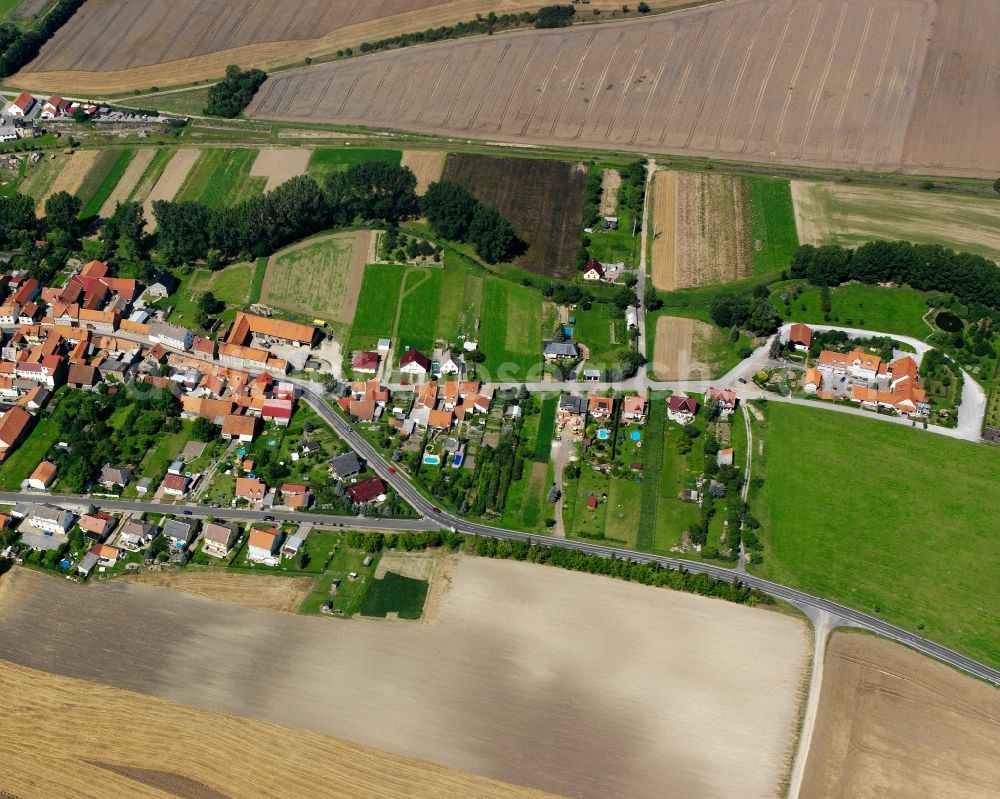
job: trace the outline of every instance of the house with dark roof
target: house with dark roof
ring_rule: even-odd
[[[380,478],[376,477],[371,477],[360,481],[348,487],[345,491],[354,503],[359,504],[365,504],[373,501],[377,501],[386,492],[386,486]]]
[[[400,359],[400,371],[407,374],[418,376],[424,376],[430,371],[431,365],[429,358],[421,352],[416,350],[411,350],[402,355]]]
[[[356,475],[362,472],[365,467],[354,451],[349,451],[333,458],[330,463],[330,467],[335,477],[341,480],[347,479]]]
[[[698,403],[692,398],[682,394],[673,394],[668,399],[668,418],[680,424],[687,424],[693,421],[698,409]]]

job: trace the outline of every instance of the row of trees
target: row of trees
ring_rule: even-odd
[[[259,88],[267,78],[266,72],[259,69],[241,70],[237,65],[229,65],[226,69],[225,78],[209,88],[206,105],[203,110],[204,114],[228,118],[234,118],[248,105]]]
[[[877,240],[865,244],[854,250],[834,245],[801,245],[793,256],[790,269],[792,277],[805,279],[818,286],[836,286],[849,281],[857,281],[868,284],[886,283],[907,284],[918,290],[952,293],[964,302],[978,304],[991,308],[1000,308],[1000,270],[994,262],[975,254],[950,250],[939,245]]]
[[[436,531],[390,534],[352,532],[345,533],[344,543],[349,547],[371,552],[393,549],[413,550],[442,547],[455,551],[460,549],[484,557],[510,559],[550,565],[571,570],[604,575],[637,583],[721,598],[740,604],[753,605],[775,603],[771,597],[736,580],[726,581],[680,569],[669,569],[655,563],[638,563],[617,557],[603,557],[526,541],[464,535],[447,531]]]
[[[86,0],[59,0],[34,28],[21,29],[10,23],[4,23],[0,28],[0,77],[5,78],[11,76],[37,56],[43,46],[70,18],[83,4]]]
[[[524,246],[516,234],[510,221],[493,208],[484,205],[462,186],[450,181],[440,181],[430,185],[421,202],[421,207],[435,233],[443,238],[473,244],[478,256],[488,263],[498,263],[511,260]]]
[[[767,286],[761,285],[754,288],[753,293],[740,293],[722,292],[714,296],[710,302],[709,311],[712,319],[719,326],[726,329],[747,329],[758,335],[767,335],[776,331],[782,322],[781,318],[768,298]]]
[[[213,208],[198,202],[156,201],[152,207],[158,226],[158,248],[165,261],[172,265],[205,259],[213,249],[222,257],[261,257],[291,243],[330,227],[341,227],[360,222],[378,221],[393,224],[416,213],[418,206],[415,192],[416,180],[412,171],[406,167],[378,162],[363,162],[350,166],[346,171],[327,174],[322,186],[309,176],[295,177],[262,196],[254,197],[228,207]]]

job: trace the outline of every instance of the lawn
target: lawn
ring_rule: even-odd
[[[818,324],[841,325],[888,333],[892,333],[924,339],[931,333],[931,329],[921,318],[929,311],[925,294],[907,287],[889,288],[859,284],[851,284],[833,288],[830,293],[831,309],[828,322],[821,309],[820,290],[797,281],[773,284],[772,302],[781,314],[796,321]],[[790,301],[791,310],[787,311],[779,295],[796,284],[805,288],[800,296]]]
[[[211,207],[231,205],[250,197],[262,194],[267,178],[249,176],[250,169],[257,156],[257,150],[250,148],[225,149],[221,148],[206,148],[201,153],[177,194],[174,201],[199,201]]]
[[[404,269],[396,265],[366,265],[358,304],[352,329],[351,348],[356,349],[374,346],[378,338],[386,338],[391,337]]]
[[[123,176],[129,164],[135,156],[135,149],[113,150],[109,149],[102,152],[94,166],[88,174],[78,195],[85,203],[80,215],[84,219],[96,216]],[[95,186],[91,186],[91,182],[97,182]]]
[[[534,455],[535,460],[541,462],[547,462],[550,458],[558,400],[558,396],[547,396],[542,402],[539,418],[538,429],[535,442]]]
[[[437,326],[442,270],[434,267],[412,267],[407,269],[402,284],[402,304],[396,336],[400,353],[405,352],[407,348],[417,349],[429,355],[434,347]],[[385,297],[384,301],[391,304],[391,297]]]
[[[428,588],[428,581],[403,576],[393,572],[387,572],[382,579],[369,581],[358,606],[358,613],[365,616],[384,617],[389,613],[396,612],[401,619],[417,619],[421,617]]]
[[[754,274],[772,274],[788,268],[795,251],[799,243],[789,180],[752,176],[747,178],[749,186],[751,238]]]
[[[263,257],[256,260],[248,302],[252,304],[259,302],[264,280],[266,275],[267,259]]]
[[[541,359],[541,311],[542,297],[538,290],[518,285],[496,278],[487,278],[484,286],[483,307],[489,310],[483,316],[479,336],[479,346],[486,358],[482,366],[484,378],[493,381],[501,381],[525,379],[529,370],[539,371]]]
[[[617,230],[603,231],[596,229],[591,234],[585,234],[591,243],[588,248],[591,257],[597,259],[603,263],[624,263],[626,268],[637,268],[639,252],[641,243],[640,226],[636,223],[636,232],[633,236],[634,212],[620,202],[617,212],[619,226]],[[619,201],[625,188],[624,183],[620,190]],[[601,167],[595,167],[599,172]]]
[[[378,564],[379,555],[375,553],[372,563],[366,567],[362,565],[367,553],[345,547],[341,542],[327,566],[327,571],[317,580],[314,590],[306,599],[300,609],[301,613],[318,613],[325,600],[331,600],[335,609],[342,611],[346,618],[355,613]],[[331,594],[333,579],[338,579],[342,582],[335,592]],[[352,571],[360,576],[355,580],[351,580],[348,576]]]
[[[995,551],[1000,537],[1000,520],[988,500],[1000,482],[1000,453],[988,446],[953,440],[897,425],[817,409],[771,403],[767,411],[765,482],[761,494],[764,507],[758,508],[765,548],[763,565],[753,569],[765,577],[850,605],[996,666],[1000,666],[1000,565]]]
[[[360,148],[346,147],[331,148],[327,147],[314,150],[308,166],[308,174],[319,180],[328,173],[346,170],[351,165],[372,161],[399,165],[402,158],[402,151],[393,149]]]
[[[644,485],[633,478],[617,478],[610,481],[605,519],[605,533],[608,538],[625,541],[628,548],[636,548],[640,517],[641,499]]]
[[[55,437],[59,431],[58,425],[49,417],[45,415],[28,436],[0,467],[0,487],[9,491],[20,491],[21,483],[28,478],[51,447],[56,443]],[[57,400],[52,398],[53,405]]]
[[[181,452],[186,444],[191,438],[191,429],[193,422],[189,420],[184,420],[180,431],[176,433],[166,433],[159,440],[156,447],[146,453],[130,483],[123,492],[123,497],[136,497],[135,487],[139,480],[147,476],[153,478],[154,484],[150,489],[150,498],[157,487],[156,481],[164,476],[169,465]]]
[[[211,291],[216,298],[228,304],[243,306],[248,302],[251,289],[251,284],[255,275],[255,264],[244,262],[228,266],[215,272],[205,269],[196,269],[187,284],[189,291],[200,293]]]
[[[590,353],[588,365],[598,368],[609,366],[615,362],[615,354],[628,346],[628,340],[624,316],[617,307],[609,303],[595,302],[588,311],[578,308],[575,314],[574,340],[588,348]]]
[[[268,266],[262,301],[271,306],[324,319],[339,321],[346,300],[355,235],[350,233],[334,236],[327,236],[303,246],[296,246],[276,255]]]
[[[195,87],[185,91],[166,93],[123,101],[133,105],[181,115],[202,115],[207,102],[209,86]]]
[[[24,177],[18,189],[19,192],[31,196],[38,203],[66,165],[71,157],[61,153],[42,154],[41,159],[34,164],[24,165]]]

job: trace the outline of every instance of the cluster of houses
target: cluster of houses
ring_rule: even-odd
[[[158,274],[145,290],[133,279],[111,277],[107,265],[97,260],[85,264],[60,287],[41,287],[36,279],[21,275],[0,275],[0,327],[5,328],[0,349],[0,403],[9,408],[0,419],[0,463],[23,440],[33,426],[35,413],[44,406],[51,392],[63,385],[94,391],[101,383],[122,384],[135,378],[157,387],[171,387],[180,393],[186,418],[205,417],[221,428],[223,438],[250,443],[258,433],[262,421],[287,426],[294,408],[295,393],[290,383],[270,377],[287,373],[288,363],[263,348],[276,344],[311,348],[319,332],[313,326],[239,313],[222,342],[195,336],[190,329],[151,319],[139,300],[166,296],[176,288],[176,279],[168,273]],[[267,371],[254,378],[247,369]]]
[[[591,259],[586,262],[582,276],[585,281],[596,282],[604,282],[615,283],[620,279],[625,270],[623,262],[613,263],[603,263],[596,259]]]
[[[801,389],[822,399],[846,398],[869,410],[883,409],[914,418],[925,418],[930,408],[926,391],[920,384],[919,364],[911,355],[904,355],[887,362],[878,355],[855,346],[848,354],[823,349],[813,365],[807,368],[801,382]],[[794,324],[789,330],[789,344],[801,351],[808,351],[812,341],[812,330],[804,324]]]
[[[591,394],[585,397],[564,393],[559,399],[557,410],[557,422],[560,428],[573,432],[582,430],[589,419],[597,423],[602,423],[611,420],[615,412],[616,403],[615,398],[599,394]],[[645,398],[637,395],[627,395],[621,401],[621,418],[623,422],[640,424],[644,423],[648,412],[648,404]]]
[[[475,414],[488,414],[495,395],[495,387],[484,385],[477,381],[459,381],[441,382],[433,380],[413,385],[411,401],[405,406],[388,407],[391,400],[390,391],[375,380],[351,382],[349,395],[337,401],[339,407],[357,421],[368,422],[375,421],[388,413],[387,424],[406,438],[416,430],[446,431]]]

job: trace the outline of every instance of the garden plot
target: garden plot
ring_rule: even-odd
[[[402,165],[411,169],[417,178],[416,192],[421,196],[425,193],[430,184],[440,180],[444,169],[446,153],[442,151],[403,150]]]
[[[143,213],[150,231],[154,230],[156,225],[152,209],[153,203],[158,200],[173,200],[184,183],[198,158],[200,153],[199,149],[183,148],[176,151],[173,156],[167,163],[162,173],[143,202]]]
[[[270,191],[293,177],[305,174],[307,170],[312,151],[304,148],[262,148],[254,161],[249,173],[250,178],[266,178],[264,192]]]
[[[124,202],[129,198],[152,161],[156,153],[154,148],[143,148],[138,151],[129,163],[122,176],[101,207],[99,213],[102,218],[109,218],[119,203]]]
[[[745,179],[712,174],[683,172],[677,175],[674,269],[674,288],[685,288],[731,282],[749,276],[753,270],[750,246],[748,189]]]
[[[50,184],[47,190],[38,200],[36,213],[40,218],[44,213],[44,205],[47,198],[61,191],[65,191],[71,194],[76,194],[84,182],[88,173],[94,165],[102,151],[95,149],[90,150],[81,150],[74,153],[55,179]]]

